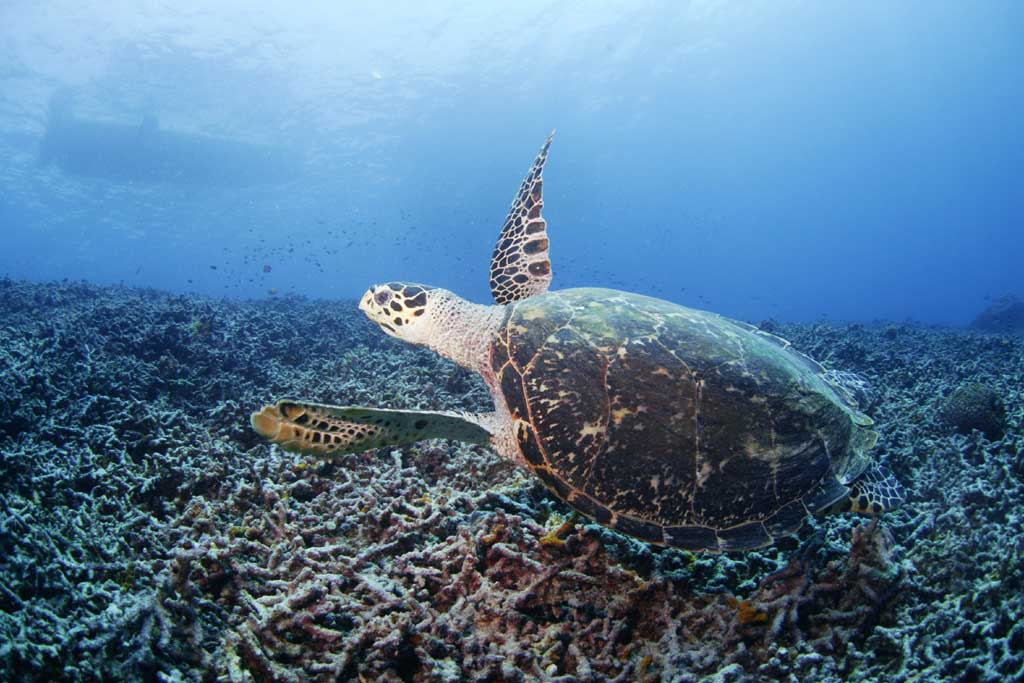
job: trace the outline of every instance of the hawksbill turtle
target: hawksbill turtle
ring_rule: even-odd
[[[902,502],[901,485],[867,455],[877,438],[871,419],[858,409],[853,392],[785,340],[743,322],[639,294],[596,287],[549,291],[552,275],[547,224],[543,216],[542,175],[551,140],[550,136],[532,165],[510,209],[490,262],[490,285],[495,305],[473,304],[444,289],[401,282],[371,286],[358,307],[388,335],[428,348],[481,375],[493,395],[495,411],[481,414],[328,405],[285,399],[252,414],[251,424],[260,435],[288,450],[330,456],[439,437],[486,445],[533,472],[557,496],[591,520],[644,541],[689,550],[734,551],[758,548],[796,531],[810,514],[838,511],[879,514]]]

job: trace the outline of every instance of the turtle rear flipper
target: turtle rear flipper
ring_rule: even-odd
[[[848,405],[862,412],[870,412],[871,408],[875,406],[878,401],[878,396],[877,392],[868,379],[862,375],[849,371],[831,369],[825,371],[824,378],[829,381]]]
[[[903,503],[905,496],[903,488],[893,475],[882,466],[876,465],[867,469],[854,481],[850,485],[849,497],[838,504],[838,512],[846,511],[863,514],[879,515],[894,510]]]
[[[470,415],[453,412],[384,409],[364,407],[336,406],[289,400],[283,400],[274,405],[269,405],[252,414],[250,420],[253,427],[261,436],[289,451],[325,456],[331,456],[357,452],[385,446],[397,446],[432,438],[445,438],[471,443],[488,444],[492,434]]]

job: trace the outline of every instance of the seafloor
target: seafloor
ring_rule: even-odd
[[[2,280],[0,284],[0,677],[10,681],[895,681],[1003,681],[1024,679],[1024,433],[1024,345],[1021,338],[911,325],[781,325],[775,330],[830,367],[862,373],[877,387],[878,454],[906,485],[907,505],[879,522],[840,516],[807,525],[798,537],[766,551],[727,556],[656,550],[574,518],[534,480],[482,448],[435,442],[318,462],[263,445],[248,427],[248,412],[272,399],[293,395],[325,402],[403,407],[485,409],[489,399],[481,382],[460,368],[384,337],[348,303],[285,298],[243,304],[75,283],[38,285]]]

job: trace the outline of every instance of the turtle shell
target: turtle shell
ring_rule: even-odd
[[[870,419],[857,411],[828,381],[820,365],[792,349],[784,340],[728,318],[633,293],[590,288],[554,291],[508,305],[503,329],[492,347],[491,361],[497,385],[509,408],[522,455],[546,486],[583,514],[603,524],[649,542],[690,549],[737,550],[763,546],[798,529],[808,514],[826,508],[847,495],[847,484],[870,464],[862,452],[874,442]]]

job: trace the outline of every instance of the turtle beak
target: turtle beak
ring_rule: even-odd
[[[388,299],[390,299],[390,292],[386,287],[376,286],[372,286],[362,297],[359,304],[359,308],[370,320],[378,325],[388,334],[392,336],[398,337],[395,328],[389,323],[386,305]],[[385,299],[382,305],[380,299]]]
[[[359,305],[359,309],[368,315],[370,312],[370,305],[373,301],[373,297],[376,291],[376,286],[371,286],[364,294],[361,299]]]

